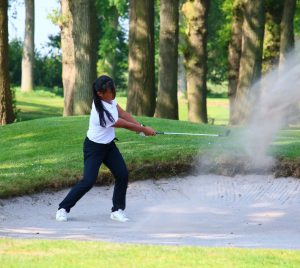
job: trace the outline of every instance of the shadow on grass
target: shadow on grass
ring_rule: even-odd
[[[19,109],[18,116],[18,121],[23,121],[41,118],[57,116],[62,116],[63,108],[59,108],[48,105],[42,104],[37,104],[29,102],[19,101],[21,102],[17,102],[17,108]]]

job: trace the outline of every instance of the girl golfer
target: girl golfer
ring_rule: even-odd
[[[116,94],[114,82],[110,77],[102,75],[93,84],[93,103],[89,123],[89,127],[85,141],[83,150],[84,154],[84,174],[82,179],[73,187],[59,206],[56,216],[56,221],[67,221],[67,214],[76,203],[79,200],[90,190],[96,181],[101,164],[104,163],[111,171],[115,178],[115,182],[112,200],[113,205],[110,218],[121,222],[129,221],[124,212],[126,204],[126,194],[128,182],[128,172],[126,165],[122,156],[114,142],[115,136],[115,128],[123,128],[137,132],[142,132],[147,136],[152,136],[156,134],[155,130],[149,127],[144,127],[139,123],[128,113],[123,110],[117,103],[115,99]]]

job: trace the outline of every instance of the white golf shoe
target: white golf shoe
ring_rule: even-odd
[[[112,212],[110,217],[113,221],[114,220],[122,222],[125,222],[129,220],[123,210],[119,209],[119,210]]]
[[[56,220],[59,221],[67,221],[67,211],[63,208],[59,209],[56,213]]]

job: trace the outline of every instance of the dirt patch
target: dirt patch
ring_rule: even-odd
[[[273,169],[273,173],[275,177],[293,177],[300,178],[300,158],[296,159],[292,159],[294,160],[286,159],[278,159],[276,164]]]
[[[201,161],[200,166],[198,169],[199,174],[204,173],[204,174],[211,173],[218,175],[222,175],[229,176],[233,177],[239,174],[243,175],[250,174],[273,174],[274,177],[291,177],[300,178],[300,159],[289,159],[277,158],[272,166],[266,167],[254,167],[248,159],[240,157],[229,157],[227,156],[216,159],[214,162],[208,161],[209,162]],[[205,172],[201,172],[202,169]]]

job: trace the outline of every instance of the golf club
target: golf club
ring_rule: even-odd
[[[166,135],[180,135],[197,136],[202,136],[219,137],[225,137],[229,136],[230,132],[230,130],[227,130],[225,133],[221,134],[211,134],[195,133],[186,133],[170,132],[156,132],[157,135],[161,134]]]

